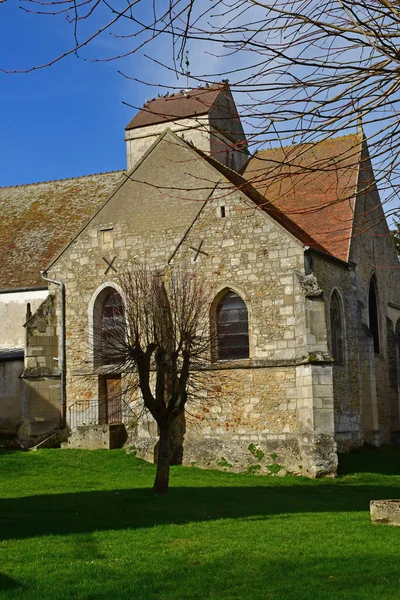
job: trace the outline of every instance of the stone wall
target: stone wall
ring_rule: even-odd
[[[191,270],[203,282],[209,298],[211,336],[216,299],[225,290],[234,290],[246,301],[249,319],[250,359],[228,363],[213,362],[210,372],[214,385],[188,411],[196,416],[187,420],[183,462],[235,469],[302,472],[312,476],[334,473],[336,466],[336,446],[333,438],[332,383],[331,365],[326,362],[326,327],[323,305],[318,298],[312,298],[304,284],[304,250],[302,244],[224,179],[222,175],[171,134],[167,134],[130,176],[125,183],[94,217],[60,257],[48,274],[66,284],[67,355],[67,400],[69,406],[77,402],[94,407],[99,397],[99,377],[93,366],[93,343],[90,332],[94,298],[107,286],[118,287],[118,274],[129,268],[133,260],[150,262],[155,268],[167,265]],[[149,423],[133,425],[131,441],[146,458],[153,456],[156,431]]]
[[[21,419],[20,395],[21,391],[20,376],[23,370],[23,360],[8,360],[6,361],[0,361],[0,432],[4,431],[9,432],[16,432],[18,424]]]
[[[360,384],[368,385],[368,377],[364,373],[360,378],[359,365],[359,335],[357,305],[357,299],[355,291],[355,283],[354,266],[321,257],[313,253],[313,270],[323,291],[324,308],[327,326],[327,335],[328,351],[331,359],[330,301],[334,290],[338,293],[343,313],[342,325],[344,346],[344,360],[342,364],[332,363],[335,422],[335,435],[339,451],[343,452],[361,445],[364,441],[364,436],[361,424],[361,401]]]
[[[366,417],[364,428],[369,431],[368,436],[373,443],[389,443],[392,438],[392,431],[399,430],[398,413],[393,396],[389,371],[390,349],[388,345],[388,317],[393,322],[393,328],[400,317],[400,280],[399,261],[389,231],[380,202],[379,195],[373,180],[373,174],[367,147],[364,140],[355,210],[354,227],[356,234],[351,241],[350,260],[356,264],[355,279],[360,318],[365,337],[370,325],[370,319],[368,303],[369,287],[373,275],[377,284],[379,344],[379,354],[370,349],[369,356],[364,353],[364,359],[372,363],[370,370],[371,374],[371,382],[375,379],[376,388],[371,390],[370,411],[364,413]],[[365,370],[369,365],[360,360],[360,368]]]
[[[210,130],[210,153],[214,158],[235,171],[240,172],[249,157],[247,146],[247,142],[237,110],[232,95],[226,91],[220,94],[211,109],[209,114]]]
[[[127,163],[127,170],[129,172],[157,140],[160,135],[164,133],[166,127],[165,123],[156,124],[133,129],[126,131]],[[207,115],[177,120],[167,124],[168,128],[184,140],[192,143],[197,148],[207,153],[210,153],[210,135],[209,120]]]
[[[58,364],[59,350],[59,339],[57,333],[56,299],[52,293],[41,305],[33,316],[26,323],[25,367],[22,376],[23,383],[22,396],[22,415],[23,427],[20,431],[21,437],[38,436],[43,435],[56,429],[60,426],[61,397],[60,372]]]
[[[138,162],[167,127],[180,137],[204,152],[212,156],[225,165],[237,171],[241,169],[248,158],[247,143],[237,110],[230,92],[224,91],[210,109],[209,114],[195,116],[168,122],[126,130],[127,166],[128,172]]]
[[[5,292],[0,290],[0,348],[24,348],[25,342],[25,335],[24,324],[26,320],[27,308],[28,302],[32,313],[36,310],[47,296],[49,291],[40,289],[29,291],[13,291]]]

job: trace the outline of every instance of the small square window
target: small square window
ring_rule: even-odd
[[[111,248],[113,245],[113,232],[112,228],[106,228],[108,229],[104,229],[100,230],[100,234],[101,244],[103,248]]]

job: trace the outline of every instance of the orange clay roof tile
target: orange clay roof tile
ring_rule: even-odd
[[[361,135],[355,134],[337,138],[333,138],[319,143],[263,150],[249,160],[243,175],[264,197],[313,238],[330,254],[347,262],[352,231],[354,208],[362,140]]]

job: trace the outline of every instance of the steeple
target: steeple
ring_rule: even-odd
[[[228,83],[226,82],[190,90],[184,90],[173,95],[167,94],[148,101],[129,123],[126,128],[127,158],[127,167],[129,171],[162,132],[168,127],[187,142],[192,144],[198,148],[234,170],[240,170],[248,158],[247,142],[233,98]]]

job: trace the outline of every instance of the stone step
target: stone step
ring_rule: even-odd
[[[103,425],[83,425],[75,427],[72,431],[68,441],[64,442],[60,447],[67,449],[111,449],[122,448],[126,441],[128,436],[124,424],[105,424]]]

